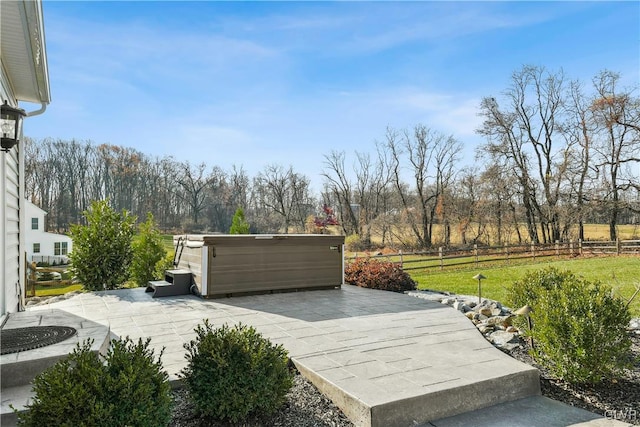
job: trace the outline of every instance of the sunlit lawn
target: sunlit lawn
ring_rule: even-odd
[[[51,296],[60,295],[64,294],[68,292],[77,291],[82,289],[82,284],[62,284],[60,285],[36,285],[36,296]],[[31,290],[30,288],[26,293],[30,294]]]
[[[510,266],[488,266],[472,267],[454,271],[441,271],[432,269],[427,271],[409,271],[412,278],[417,281],[420,289],[427,289],[453,292],[458,294],[477,295],[478,282],[472,278],[478,273],[482,273],[487,278],[482,281],[482,296],[501,301],[507,304],[507,288],[515,281],[523,277],[526,272],[552,266],[564,270],[569,270],[591,281],[598,280],[611,286],[615,294],[627,300],[632,296],[637,286],[640,286],[640,257],[628,256],[611,256],[608,257],[580,258],[556,261],[548,259],[537,263],[529,263]],[[640,294],[635,297],[630,306],[633,316],[640,316]]]
[[[167,250],[174,250],[173,235],[167,234],[163,234],[162,237],[163,244]]]

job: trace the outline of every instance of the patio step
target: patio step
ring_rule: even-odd
[[[165,270],[165,280],[153,281],[149,281],[145,292],[153,292],[152,298],[168,296],[186,295],[191,293],[192,279],[193,276],[191,271],[182,269]]]

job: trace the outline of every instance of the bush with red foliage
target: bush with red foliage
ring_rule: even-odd
[[[354,285],[367,288],[378,289],[396,292],[402,292],[416,289],[416,284],[407,273],[403,271],[400,264],[387,261],[383,261],[367,258],[359,258],[345,266],[345,282]]]

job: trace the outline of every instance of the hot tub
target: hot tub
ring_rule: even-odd
[[[343,258],[344,244],[344,236],[296,234],[270,235],[197,235],[175,236],[177,268],[188,269],[193,273],[195,282],[202,296],[210,298],[249,294],[318,289],[339,288],[343,283],[344,262]]]

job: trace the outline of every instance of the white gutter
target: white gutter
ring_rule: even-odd
[[[37,110],[32,111],[27,113],[26,114],[27,117],[31,117],[36,116],[42,114],[46,111],[47,105],[47,103],[43,102],[41,104],[41,108]]]

